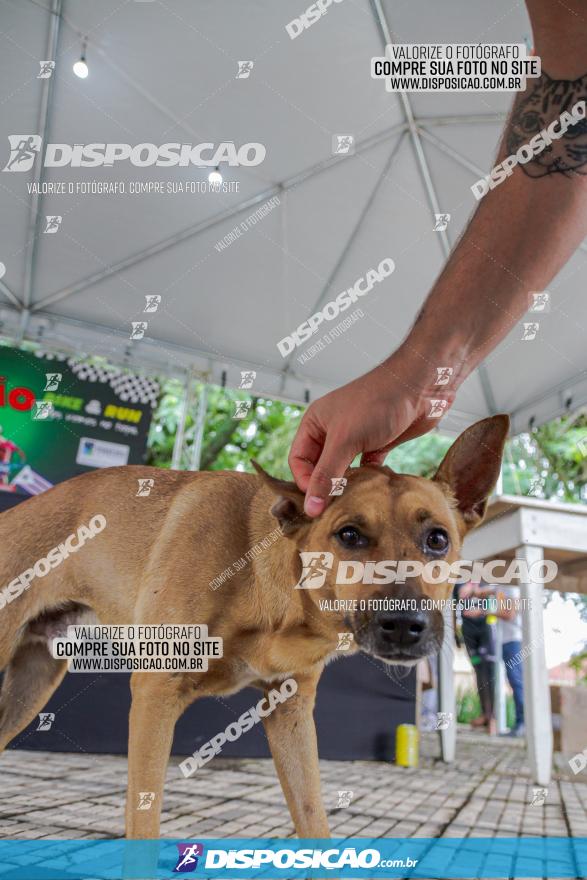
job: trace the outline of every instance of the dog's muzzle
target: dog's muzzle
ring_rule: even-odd
[[[362,650],[389,663],[412,664],[422,658],[439,651],[442,643],[444,626],[441,613],[436,610],[414,610],[412,611],[378,611],[365,616],[357,615],[354,628],[357,643]]]

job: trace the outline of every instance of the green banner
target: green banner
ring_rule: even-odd
[[[96,365],[72,357],[33,353],[2,346],[0,350],[0,490],[31,495],[38,494],[56,483],[98,467],[144,463],[147,439],[153,410],[158,398],[159,388],[157,381],[128,373],[107,365]]]

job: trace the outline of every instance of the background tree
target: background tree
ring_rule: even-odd
[[[251,459],[255,459],[273,475],[283,479],[292,479],[287,462],[288,453],[304,410],[302,406],[254,396],[244,391],[208,386],[205,429],[201,459],[201,470],[239,470],[252,472]],[[547,423],[531,432],[516,436],[507,443],[503,471],[503,494],[524,495],[551,500],[586,503],[587,499],[587,413],[582,410]],[[153,421],[149,438],[148,463],[169,469],[183,402],[183,386],[179,380],[161,380],[163,391]],[[386,463],[397,471],[431,478],[453,439],[435,431],[401,445],[388,455]],[[187,415],[185,436],[187,455],[181,466],[187,467],[195,430],[195,411]],[[234,418],[236,402],[249,400],[250,408],[245,419]],[[576,605],[587,621],[587,596],[576,598]],[[201,385],[195,385],[193,399],[197,401]],[[547,590],[547,602],[553,594]]]
[[[299,405],[252,396],[246,392],[209,386],[201,469],[235,469],[251,471],[250,459],[255,458],[275,476],[290,479],[287,456],[304,409]],[[587,502],[587,413],[582,410],[547,423],[531,432],[519,435],[507,443],[503,471],[503,491],[507,494],[529,495],[540,498],[573,502]],[[153,420],[149,441],[148,463],[169,468],[183,401],[183,388],[179,380],[162,380],[163,392]],[[432,476],[452,440],[438,432],[432,432],[394,449],[385,462],[396,471],[428,477]],[[194,439],[194,413],[189,413],[186,423],[186,446],[188,451]],[[235,405],[239,400],[252,402],[245,419],[234,419]],[[201,386],[196,386],[194,400]]]

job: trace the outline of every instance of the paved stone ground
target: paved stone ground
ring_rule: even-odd
[[[439,748],[437,734],[424,734],[420,768],[407,770],[387,763],[321,761],[323,790],[333,836],[398,837],[431,837],[562,836],[587,836],[587,771],[574,776],[565,762],[560,760],[544,806],[531,806],[533,792],[522,742],[507,740],[491,740],[482,735],[459,730],[457,762],[449,767],[438,760]],[[123,834],[126,757],[9,750],[0,757],[0,839],[85,838],[118,837]],[[173,758],[169,767],[161,832],[162,837],[292,837],[293,828],[270,760],[224,760],[217,758],[190,779],[184,779],[177,768],[178,758]],[[339,790],[353,790],[354,796],[350,807],[337,808]]]

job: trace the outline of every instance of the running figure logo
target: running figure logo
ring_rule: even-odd
[[[156,796],[155,792],[139,792],[139,802],[136,810],[143,811],[149,810],[154,802]]]
[[[434,384],[438,386],[448,384],[453,373],[453,367],[437,367],[437,379]]]
[[[539,328],[539,322],[529,322],[523,324],[522,341],[531,341],[535,339],[537,335]]]
[[[238,387],[241,389],[248,389],[252,388],[255,379],[257,374],[256,371],[240,371],[241,379],[240,383]]]
[[[335,134],[332,138],[332,153],[335,155],[353,155],[355,151],[354,146],[355,142],[354,139],[354,135],[348,134]]]
[[[40,150],[42,139],[39,135],[8,135],[11,153],[8,161],[6,165],[2,170],[12,172],[25,172],[31,169],[37,154]]]
[[[181,843],[177,845],[179,853],[178,860],[173,872],[191,872],[195,870],[198,864],[198,858],[203,855],[203,845],[198,843],[195,844]]]
[[[55,234],[59,229],[62,222],[62,215],[46,215],[46,225],[44,231],[45,234]]]
[[[301,551],[300,556],[303,568],[302,573],[298,582],[295,586],[295,589],[316,589],[323,586],[326,578],[327,571],[332,568],[334,558],[332,552]]]
[[[151,313],[156,312],[160,304],[162,299],[161,295],[145,295],[146,304],[144,310],[145,313]]]
[[[39,717],[39,723],[36,731],[46,731],[50,730],[55,719],[55,713],[40,713],[38,717]]]
[[[250,400],[246,401],[235,401],[235,411],[232,418],[238,419],[242,419],[246,418],[252,403]]]
[[[254,61],[238,61],[238,70],[236,78],[249,78],[252,71],[254,65]]]
[[[342,495],[347,484],[347,478],[343,477],[333,477],[331,479],[332,487],[329,493],[330,496],[338,496]]]
[[[151,478],[138,478],[138,489],[135,497],[146,497],[150,495],[151,490],[154,486],[155,480]]]
[[[530,297],[531,295],[530,312],[541,312],[546,313],[550,312],[550,293],[547,291],[540,291],[538,292],[531,292]]]
[[[452,723],[453,717],[453,713],[449,712],[437,712],[437,719],[436,723],[435,730],[443,731],[448,729]]]
[[[139,322],[131,322],[132,326],[131,334],[129,338],[132,340],[138,340],[144,338],[145,332],[148,326],[148,322],[141,321]]]
[[[46,383],[43,391],[54,391],[58,390],[59,384],[62,379],[62,373],[46,373]]]
[[[338,642],[335,650],[345,651],[350,650],[353,644],[354,638],[354,634],[351,632],[343,632],[338,634]]]
[[[428,418],[441,418],[448,406],[448,401],[444,399],[430,399],[430,410],[428,413]]]
[[[47,420],[52,414],[54,410],[52,401],[41,400],[43,401],[34,401],[34,406],[31,411],[33,420]]]
[[[55,68],[55,62],[51,60],[45,61],[39,61],[40,71],[37,76],[37,79],[47,79],[51,77],[52,73]]]
[[[451,213],[435,213],[435,224],[432,230],[440,232],[446,231],[451,218]]]

